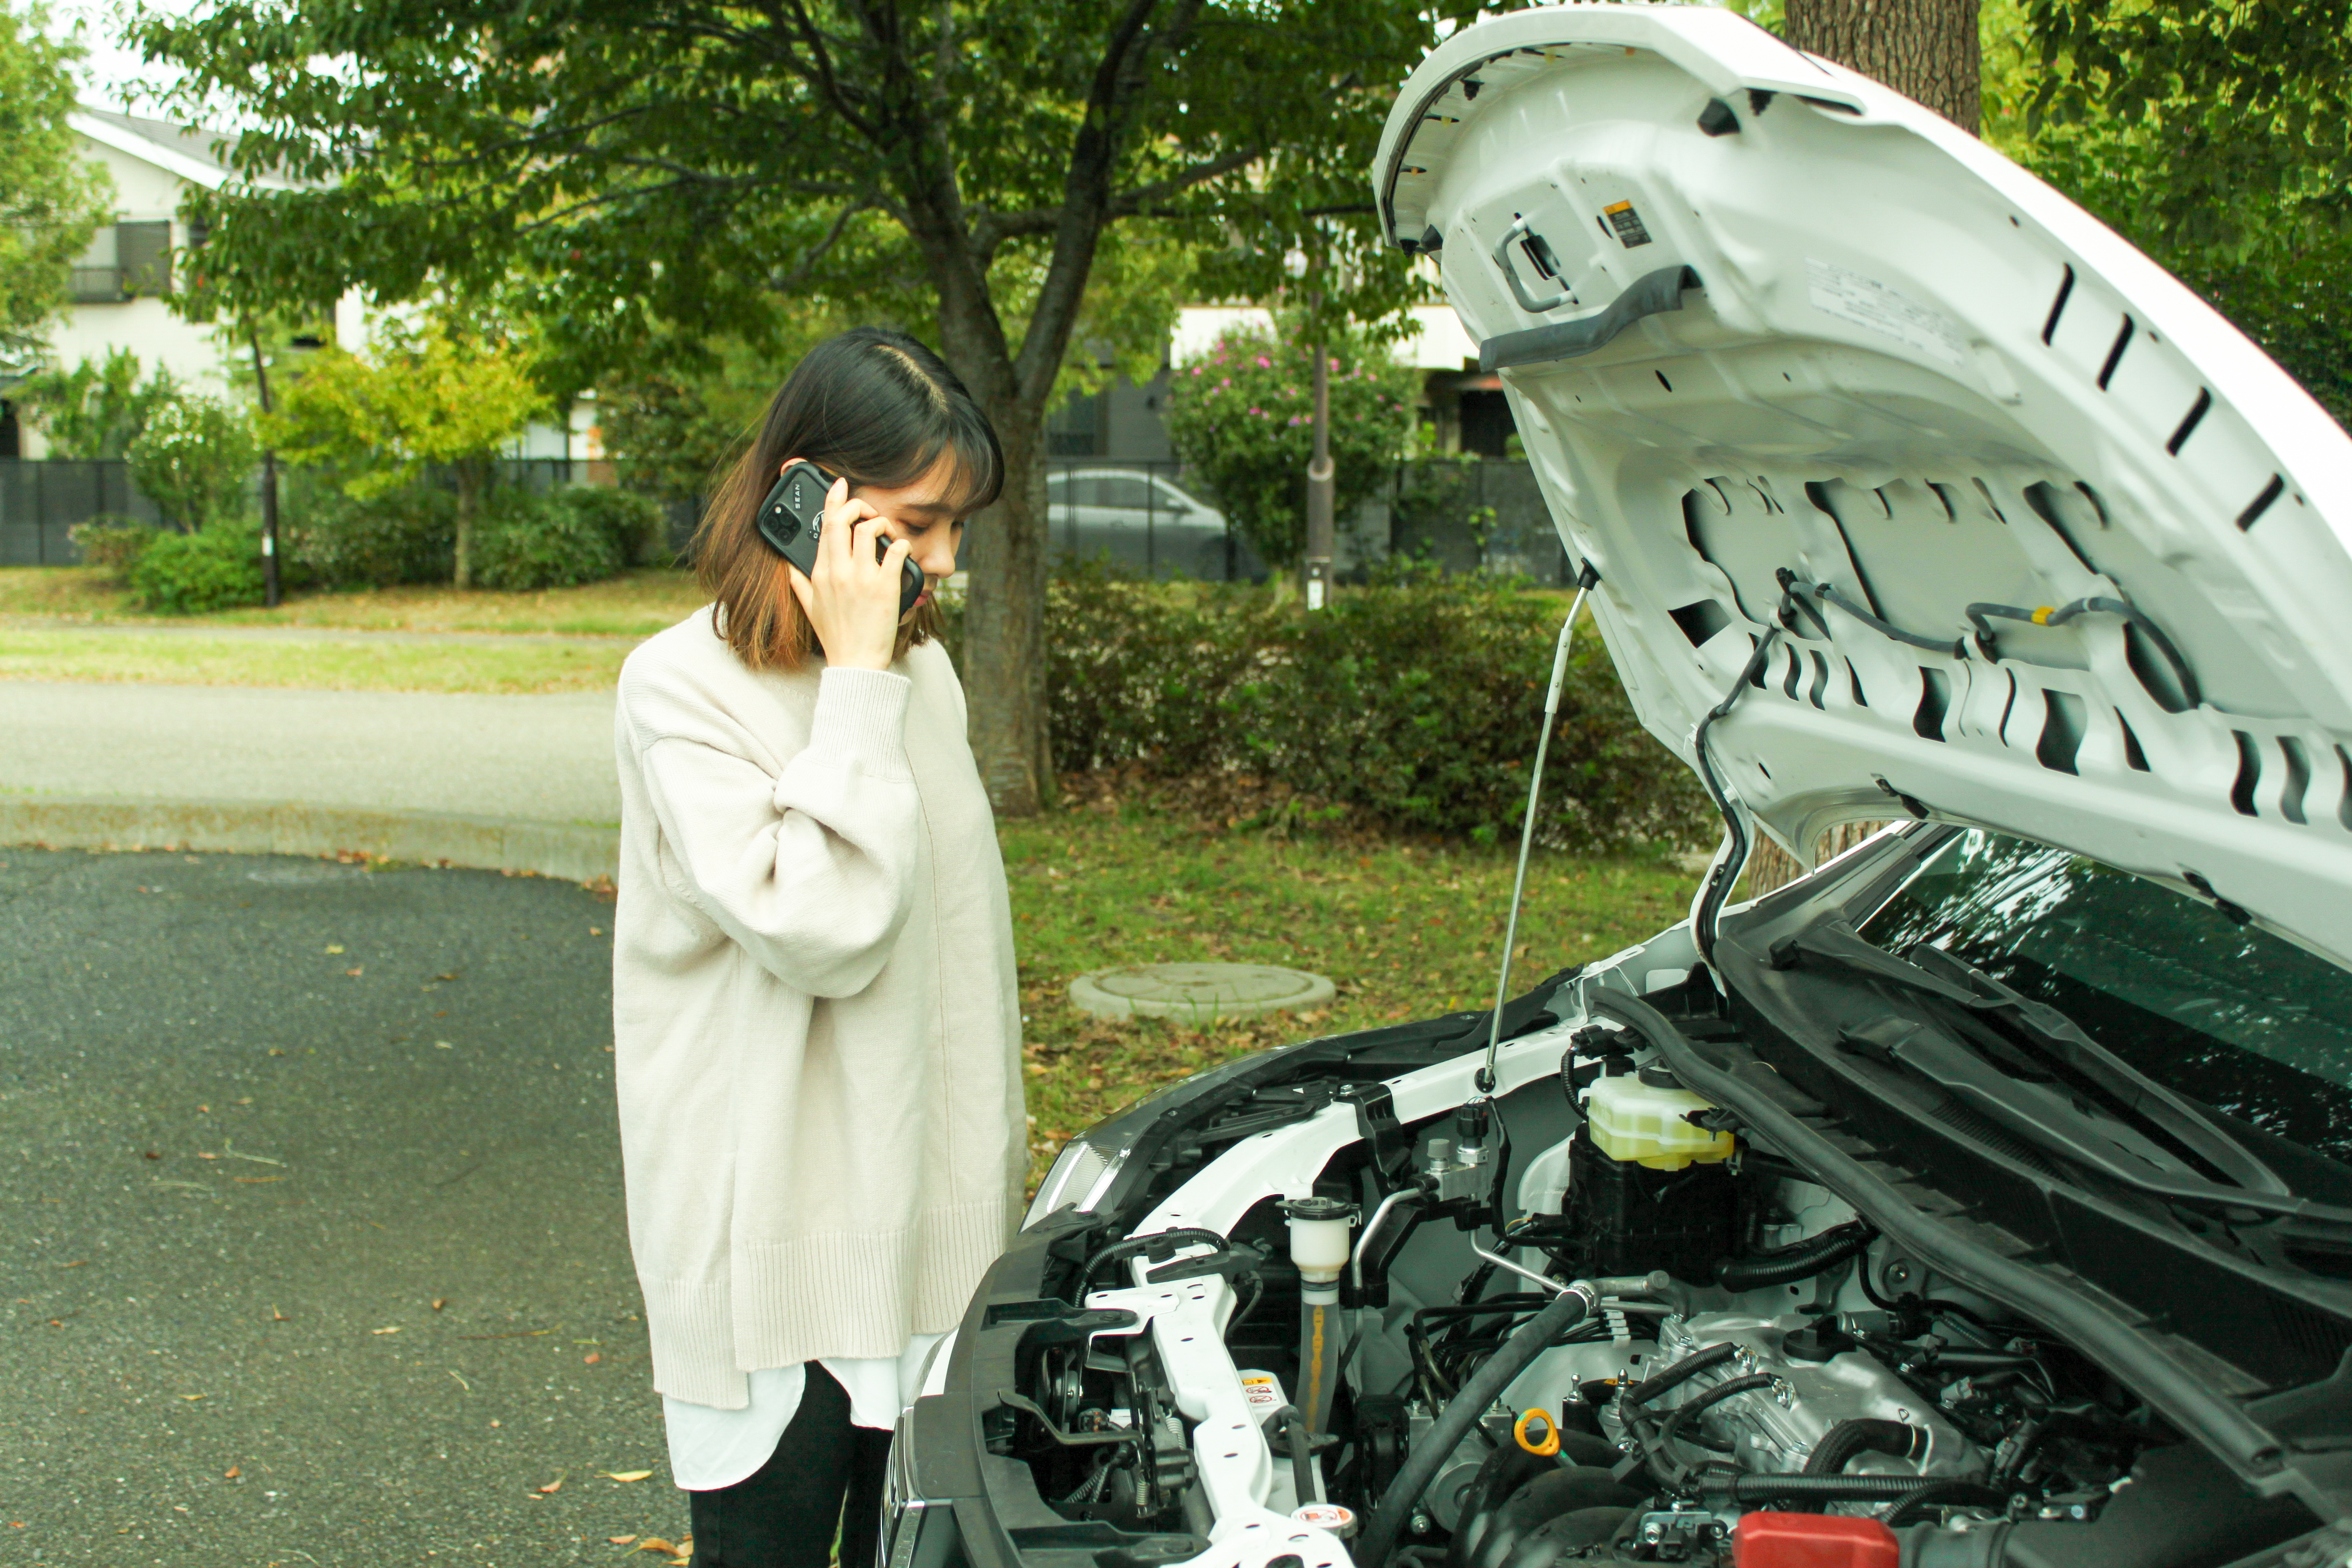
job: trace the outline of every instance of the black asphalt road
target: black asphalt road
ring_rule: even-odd
[[[0,850],[0,1563],[242,1568],[663,1562],[608,1538],[683,1533],[684,1496],[671,1488],[625,1240],[609,1054],[609,901],[566,882],[461,870],[379,869],[297,858]]]

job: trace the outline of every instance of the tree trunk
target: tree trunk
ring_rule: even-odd
[[[473,463],[461,461],[455,465],[457,496],[455,538],[453,584],[457,589],[466,590],[471,587],[471,553],[473,525],[478,498],[478,481]]]
[[[1051,805],[1055,791],[1048,735],[1044,612],[1047,576],[1043,417],[1016,397],[1002,396],[983,399],[1003,451],[1006,469],[1001,499],[973,521],[966,547],[968,583],[962,648],[957,649],[970,716],[969,731],[981,777],[1000,816],[1031,816]]]
[[[1864,74],[1915,100],[1974,135],[1980,128],[1981,43],[1979,28],[1979,0],[1787,0],[1783,32],[1788,43]]]
[[[1751,851],[1745,873],[1745,897],[1759,898],[1807,874],[1802,867],[1775,842],[1759,835]],[[1816,867],[1851,849],[1887,825],[1880,820],[1842,824],[1824,831],[1813,846]]]

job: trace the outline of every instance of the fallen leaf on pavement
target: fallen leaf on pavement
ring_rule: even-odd
[[[371,1331],[372,1334],[379,1336],[395,1334],[402,1331],[398,1326],[390,1326]]]
[[[356,966],[345,971],[346,975],[350,977],[360,977],[363,973],[363,966]]]
[[[324,950],[327,954],[341,954],[345,951],[342,944],[329,944]]]
[[[560,1490],[563,1481],[560,1479],[540,1487],[536,1489],[542,1494],[552,1494]]]
[[[233,1464],[224,1474],[224,1479],[236,1479],[240,1474],[241,1467]]]
[[[607,1537],[609,1543],[625,1545],[634,1542],[638,1538],[634,1533]]]
[[[163,1157],[159,1151],[148,1150],[142,1152],[142,1157],[149,1160],[160,1160]]]
[[[436,1048],[453,1048],[452,1043],[445,1040],[437,1040],[434,1043]]]
[[[591,1352],[583,1357],[583,1363],[592,1365],[599,1363],[602,1358],[600,1352]]]
[[[431,1310],[437,1311],[442,1310],[446,1305],[446,1299],[436,1297],[430,1301]]]
[[[624,1472],[597,1472],[601,1477],[623,1483],[640,1481],[650,1477],[653,1472],[649,1469],[640,1469]]]
[[[280,1176],[240,1176],[232,1178],[235,1184],[253,1184],[273,1183],[287,1179]]]
[[[209,1396],[204,1394],[195,1394],[179,1395],[183,1400],[191,1402],[202,1400]]]
[[[635,1546],[635,1550],[638,1552],[656,1552],[676,1555],[678,1549],[669,1542],[657,1536],[646,1538]]]

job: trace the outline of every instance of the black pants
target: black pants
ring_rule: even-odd
[[[692,1568],[826,1568],[839,1528],[842,1568],[875,1568],[879,1531],[879,1511],[891,1434],[851,1425],[849,1396],[822,1364],[811,1362],[800,1406],[768,1460],[754,1474],[728,1488],[688,1492],[693,1540]]]

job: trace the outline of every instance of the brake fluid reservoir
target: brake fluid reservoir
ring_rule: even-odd
[[[1731,1133],[1711,1131],[1685,1120],[1691,1112],[1712,1109],[1711,1103],[1679,1085],[1664,1069],[1652,1065],[1634,1075],[1599,1078],[1591,1087],[1585,1103],[1594,1146],[1615,1160],[1634,1162],[1653,1169],[1677,1170],[1695,1163],[1710,1163],[1727,1159],[1735,1150]]]

